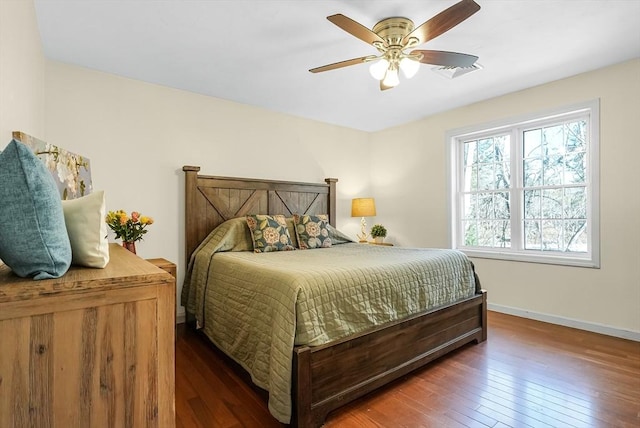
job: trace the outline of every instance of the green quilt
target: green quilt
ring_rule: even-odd
[[[269,410],[280,422],[289,423],[291,414],[291,378],[293,345],[318,345],[423,311],[473,296],[477,292],[472,264],[464,254],[455,250],[402,248],[350,243],[320,249],[265,253],[251,253],[250,234],[247,245],[243,223],[230,221],[222,225],[205,240],[193,258],[183,288],[182,301],[188,312],[193,313],[207,336],[221,349],[244,367],[257,385],[269,391]]]

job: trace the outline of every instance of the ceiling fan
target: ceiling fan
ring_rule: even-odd
[[[371,55],[342,61],[311,69],[308,71],[315,73],[327,71],[368,62],[373,62],[370,68],[370,72],[374,78],[380,81],[380,90],[391,89],[399,84],[398,73],[401,69],[407,78],[413,77],[417,72],[421,63],[441,66],[445,68],[473,68],[478,56],[454,52],[430,50],[413,50],[409,52],[404,51],[425,43],[446,32],[471,16],[479,10],[480,6],[472,0],[463,0],[441,12],[416,28],[410,19],[403,17],[392,17],[381,20],[370,30],[357,22],[341,14],[330,15],[327,19],[345,31],[373,46],[379,51],[380,55]]]

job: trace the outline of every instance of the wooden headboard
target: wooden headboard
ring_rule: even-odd
[[[226,220],[251,214],[283,214],[290,217],[293,213],[304,214],[328,214],[330,223],[335,226],[336,214],[336,178],[327,178],[324,183],[309,183],[240,178],[208,176],[198,174],[200,166],[184,166],[186,191],[185,204],[185,245],[187,264],[192,253],[213,229]]]

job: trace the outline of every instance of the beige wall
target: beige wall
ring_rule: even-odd
[[[12,130],[20,130],[37,137],[43,137],[44,121],[44,62],[39,33],[36,22],[34,6],[32,0],[0,0],[0,151],[10,142]]]
[[[184,192],[183,165],[199,165],[205,174],[299,181],[322,182],[325,177],[338,177],[338,226],[345,231],[357,232],[359,221],[350,218],[350,198],[367,192],[370,181],[368,160],[362,161],[363,155],[367,156],[368,134],[235,103],[54,62],[46,62],[46,140],[90,158],[94,189],[105,189],[108,209],[137,210],[156,219],[144,240],[136,247],[142,257],[164,257],[179,264],[179,285],[184,274]]]
[[[601,100],[600,142],[601,204],[601,269],[593,269],[479,259],[474,260],[491,304],[503,310],[517,309],[521,313],[531,312],[550,315],[549,319],[585,322],[640,333],[640,191],[638,174],[640,158],[640,140],[637,129],[640,118],[640,59],[628,62],[435,115],[410,124],[376,133],[372,137],[372,182],[378,206],[378,220],[388,226],[391,240],[403,245],[440,247],[448,245],[447,182],[445,135],[447,130],[559,107],[597,98]],[[376,159],[385,159],[379,165]]]

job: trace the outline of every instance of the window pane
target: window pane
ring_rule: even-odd
[[[463,190],[464,192],[475,191],[478,189],[477,182],[477,166],[476,165],[465,168],[464,173],[464,185]]]
[[[563,218],[563,189],[545,189],[542,193],[542,218],[548,219],[555,218]]]
[[[496,165],[496,189],[505,189],[510,187],[511,178],[510,171],[510,163],[500,163]]]
[[[525,160],[523,165],[524,183],[524,187],[531,187],[538,186],[542,184],[542,161],[539,159],[534,159],[530,160]]]
[[[467,166],[477,163],[477,141],[469,141],[464,144],[464,165]]]
[[[542,249],[548,251],[563,251],[563,241],[562,237],[563,225],[563,221],[561,220],[554,221],[550,220],[542,221]]]
[[[464,245],[469,246],[478,246],[477,231],[477,226],[475,221],[463,221],[464,237]]]
[[[541,190],[528,190],[524,192],[524,217],[530,219],[537,219],[541,217]]]
[[[570,187],[564,189],[564,217],[568,219],[586,219],[587,215],[587,206],[586,189],[583,187]]]
[[[493,227],[493,222],[489,221],[478,221],[478,241],[477,245],[480,246],[493,247],[493,238],[494,234]]]
[[[474,194],[465,194],[463,197],[463,207],[462,218],[466,219],[470,219],[477,218],[477,206],[476,208],[477,200],[477,196]]]
[[[525,249],[534,250],[541,250],[541,240],[540,221],[524,221],[524,235],[525,241],[524,245]]]
[[[545,158],[543,163],[544,165],[544,178],[543,183],[545,186],[556,185],[561,185],[563,178],[563,156],[552,155]]]
[[[544,148],[543,150],[546,156],[557,155],[562,155],[564,152],[564,147],[563,124],[555,126],[544,128],[543,133]]]
[[[504,136],[495,137],[494,140],[496,156],[496,162],[502,162],[509,163],[511,159],[510,135],[502,135]]]
[[[488,139],[483,139],[478,141],[478,162],[480,163],[493,162],[495,159],[494,147],[492,138]]]
[[[495,183],[495,179],[496,177],[494,171],[494,164],[480,164],[478,170],[478,190],[491,190],[496,188]]]
[[[507,192],[498,192],[494,194],[494,218],[499,219],[510,219],[510,209],[509,200],[510,194]]]
[[[481,193],[477,195],[477,218],[482,219],[489,219],[493,218],[493,195],[490,193]]]
[[[566,221],[564,226],[565,226],[564,234],[565,238],[565,245],[566,251],[586,253],[588,251],[588,247],[586,227],[587,223],[584,221]]]
[[[540,158],[542,155],[541,149],[542,147],[542,129],[534,129],[532,130],[525,131],[523,136],[524,140],[524,149],[523,154],[525,158]]]
[[[564,184],[575,184],[584,183],[586,178],[586,157],[584,152],[579,152],[574,154],[570,154],[565,157],[565,165]]]
[[[586,151],[586,137],[587,125],[586,121],[582,120],[582,121],[573,122],[565,124],[566,152],[573,152]]]
[[[495,223],[496,241],[494,246],[501,248],[511,248],[511,232],[510,228],[511,226],[509,221],[499,221]]]

